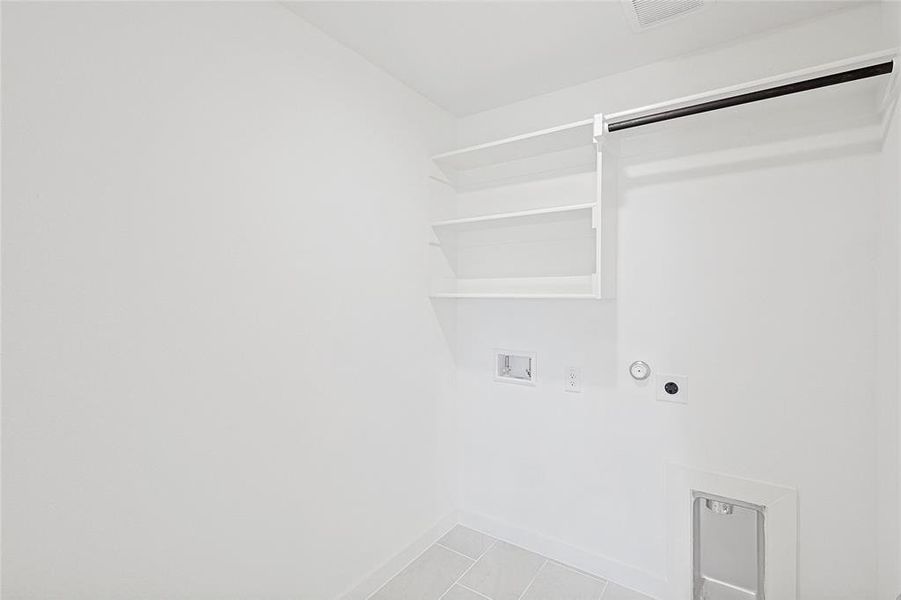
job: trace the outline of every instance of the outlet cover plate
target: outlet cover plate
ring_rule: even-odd
[[[564,391],[574,393],[580,393],[582,390],[581,369],[577,367],[567,367],[564,374]]]

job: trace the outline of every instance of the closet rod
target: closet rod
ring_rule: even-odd
[[[683,107],[659,112],[615,122],[607,123],[607,131],[612,132],[730,107],[815,89],[891,73],[893,69],[893,60],[878,64],[859,68],[824,76],[737,95]]]

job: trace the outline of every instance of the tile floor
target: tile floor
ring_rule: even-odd
[[[646,596],[586,574],[540,555],[465,527],[458,525],[372,595],[369,600],[652,600]]]

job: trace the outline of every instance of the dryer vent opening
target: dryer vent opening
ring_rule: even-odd
[[[693,495],[692,525],[693,569],[693,600],[764,600],[765,580],[765,511],[763,507],[739,500],[695,491]]]

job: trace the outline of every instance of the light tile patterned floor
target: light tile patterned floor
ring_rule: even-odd
[[[646,596],[584,573],[519,547],[458,525],[371,596],[370,600],[652,600]]]

